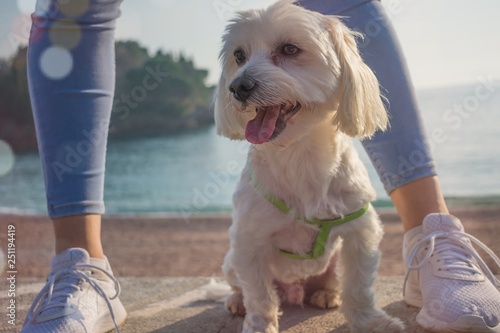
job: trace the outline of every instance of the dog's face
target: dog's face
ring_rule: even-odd
[[[245,139],[254,144],[276,143],[283,145],[299,139],[319,122],[329,119],[343,131],[352,136],[370,136],[376,129],[385,127],[387,119],[379,94],[378,83],[373,74],[363,62],[357,51],[353,32],[349,31],[337,18],[308,11],[285,0],[278,2],[265,10],[241,12],[227,27],[220,56],[223,69],[216,97],[216,122],[219,133],[234,139]]]

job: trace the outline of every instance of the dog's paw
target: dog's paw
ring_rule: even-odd
[[[314,292],[310,299],[310,301],[311,305],[324,309],[335,308],[339,306],[340,304],[340,298],[338,293],[333,291],[325,290],[319,290],[315,292]]]
[[[351,325],[349,325],[352,333],[401,333],[405,332],[405,326],[402,321],[396,318],[391,317],[381,310],[375,310],[375,312],[371,314],[365,314],[363,317],[367,315],[372,318],[359,318]],[[363,322],[362,326],[357,323]]]
[[[243,326],[242,333],[279,333],[278,328],[277,321],[272,321],[267,319],[260,315],[254,314],[247,314],[244,321]]]
[[[401,320],[397,318],[391,317],[386,314],[385,315],[375,320],[370,324],[371,328],[370,332],[377,333],[401,333],[405,332],[405,326]]]
[[[298,283],[288,284],[281,283],[278,288],[277,293],[280,299],[282,304],[297,305],[303,305],[304,295],[305,295],[304,286],[302,283]]]
[[[244,316],[246,311],[246,310],[243,303],[243,295],[240,293],[232,293],[225,301],[225,306],[226,308],[231,314],[236,315]]]

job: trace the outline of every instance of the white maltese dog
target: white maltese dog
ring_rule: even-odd
[[[341,307],[351,332],[402,332],[404,327],[400,320],[392,318],[375,306],[373,285],[380,256],[378,246],[383,233],[378,216],[369,204],[375,197],[368,175],[353,146],[351,137],[366,137],[386,128],[388,119],[380,94],[378,81],[359,55],[355,40],[358,34],[348,29],[337,18],[306,10],[287,0],[275,3],[267,9],[241,12],[227,27],[220,56],[223,70],[216,97],[215,116],[218,133],[233,139],[245,139],[252,143],[248,156],[248,160],[233,198],[234,206],[233,222],[230,231],[230,249],[225,258],[223,271],[232,289],[225,306],[233,314],[246,314],[243,326],[243,333],[277,333],[280,302],[300,304],[305,300],[320,308]]]

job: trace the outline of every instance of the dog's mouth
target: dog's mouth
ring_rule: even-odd
[[[256,109],[257,114],[254,119],[250,120],[247,124],[245,134],[247,141],[254,144],[261,144],[275,139],[286,127],[287,121],[295,115],[301,108],[301,104],[297,102],[293,104],[289,103],[265,107],[260,107]]]

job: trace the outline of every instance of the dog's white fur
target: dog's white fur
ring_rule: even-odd
[[[337,273],[340,272],[342,310],[352,332],[403,332],[403,324],[375,307],[373,286],[379,259],[378,246],[382,236],[380,221],[372,207],[361,218],[334,228],[329,237],[324,255],[316,260],[291,259],[279,254],[278,249],[303,254],[310,251],[317,234],[315,227],[296,219],[297,214],[308,219],[332,219],[356,211],[376,197],[367,173],[352,145],[352,137],[366,137],[387,126],[387,117],[376,78],[360,57],[355,40],[356,34],[342,24],[338,18],[308,11],[285,0],[276,3],[267,9],[241,12],[227,27],[220,56],[223,70],[216,97],[215,117],[218,133],[233,139],[245,139],[245,125],[256,116],[256,109],[268,106],[300,103],[302,107],[287,123],[283,132],[268,142],[251,146],[246,167],[233,198],[234,206],[233,223],[230,229],[230,247],[222,268],[233,292],[226,301],[226,306],[231,313],[246,314],[243,333],[277,333],[280,298],[292,303],[301,303],[304,296],[314,305],[324,308],[334,307],[339,304]],[[257,84],[246,102],[236,100],[230,90],[231,83],[243,74]],[[268,202],[262,192],[285,201],[293,212],[287,216]],[[293,56],[283,54],[282,47],[286,44],[296,45],[301,51]],[[246,60],[238,65],[233,54],[238,48],[245,53]],[[342,245],[340,251],[340,271],[334,266],[341,239]],[[250,170],[260,190],[256,189],[249,176]]]

